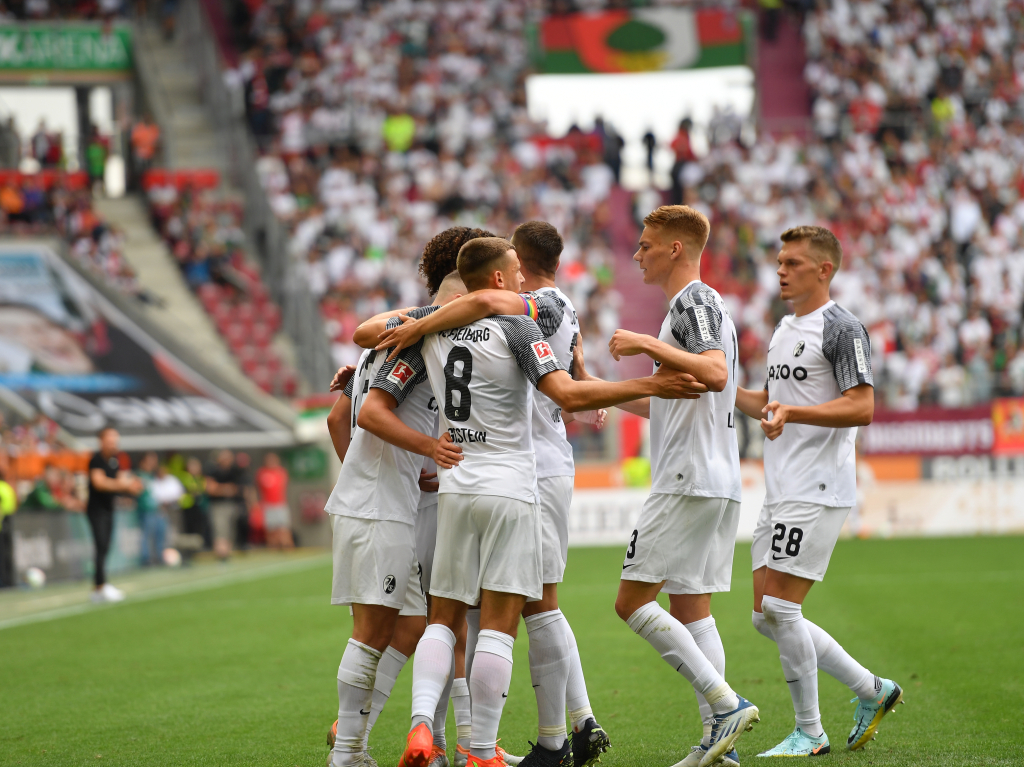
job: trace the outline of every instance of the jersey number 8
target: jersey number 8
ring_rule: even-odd
[[[468,348],[460,346],[454,346],[449,352],[444,369],[445,381],[444,414],[449,421],[458,422],[464,422],[470,418],[471,406],[471,396],[469,385],[471,381],[473,369],[473,358]],[[455,375],[456,365],[462,362],[459,375]],[[456,394],[459,401],[455,404]]]

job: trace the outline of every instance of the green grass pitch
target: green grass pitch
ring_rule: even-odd
[[[325,734],[336,712],[336,669],[351,626],[346,609],[329,607],[330,571],[328,564],[303,571],[182,595],[122,605],[0,631],[0,765],[228,765],[320,767],[326,760]],[[836,750],[824,759],[851,765],[1024,765],[1024,537],[840,542],[825,582],[812,589],[805,615],[821,625],[868,667],[903,684],[907,703],[884,721],[878,740],[859,754],[843,750],[854,712],[848,689],[823,674],[819,677],[823,722]],[[612,608],[623,551],[615,549],[572,549],[561,605],[576,631],[594,709],[615,744],[601,765],[674,765],[699,738],[700,725],[692,689],[616,617]],[[750,626],[749,547],[739,546],[732,593],[714,597],[713,609],[726,647],[728,681],[760,707],[762,723],[738,742],[742,762],[781,740],[793,728],[792,709],[774,647]],[[502,723],[502,746],[521,754],[536,731],[536,710],[528,674],[526,632],[521,627],[512,687]],[[411,663],[405,669],[371,739],[372,752],[383,767],[394,767],[400,755],[409,716]]]

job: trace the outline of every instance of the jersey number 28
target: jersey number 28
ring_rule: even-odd
[[[444,414],[447,419],[454,422],[464,422],[470,418],[471,406],[471,396],[469,385],[471,381],[473,369],[473,358],[468,348],[460,346],[454,346],[449,352],[444,369],[445,381]],[[462,368],[457,376],[455,371],[459,362]],[[458,403],[454,402],[457,394]]]

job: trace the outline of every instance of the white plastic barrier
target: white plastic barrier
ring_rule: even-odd
[[[959,536],[980,534],[995,535],[1024,533],[1024,478],[990,476],[977,479],[969,478],[879,482],[872,479],[869,472],[861,472],[859,479],[859,507],[849,516],[843,535],[867,537]],[[570,546],[626,545],[650,488],[619,488],[603,490],[575,490],[570,514]],[[743,483],[742,509],[736,540],[750,541],[764,498],[765,491],[762,467],[758,462],[745,462],[742,467]]]

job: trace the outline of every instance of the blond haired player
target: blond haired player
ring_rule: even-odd
[[[856,500],[855,428],[871,423],[874,398],[869,335],[857,318],[830,299],[829,286],[842,261],[842,247],[832,232],[819,226],[801,226],[784,231],[778,261],[781,299],[792,302],[794,313],[783,318],[773,333],[768,352],[766,382],[763,390],[738,389],[737,407],[748,416],[759,419],[766,436],[764,455],[766,495],[752,545],[754,592],[753,625],[763,635],[776,642],[795,710],[796,728],[783,742],[759,756],[770,757],[801,757],[828,753],[831,746],[822,726],[818,704],[817,669],[822,669],[851,688],[859,701],[846,747],[854,751],[873,738],[881,719],[902,699],[902,690],[895,682],[877,677],[854,660],[830,635],[802,616],[802,604],[814,582],[822,581],[841,528]]]
[[[615,612],[694,686],[704,726],[704,738],[680,763],[683,767],[738,763],[734,742],[758,720],[758,709],[733,691],[724,679],[725,653],[710,607],[712,593],[729,590],[741,491],[738,452],[733,417],[736,386],[736,332],[720,296],[700,280],[700,258],[711,228],[705,215],[687,206],[662,206],[646,216],[635,259],[639,264],[646,284],[659,286],[669,301],[669,310],[657,338],[618,329],[608,345],[613,356],[647,354],[657,367],[666,364],[690,374],[711,391],[695,400],[637,402],[622,407],[650,419],[652,489],[627,547]],[[661,590],[669,594],[670,611],[666,612],[655,599]]]

